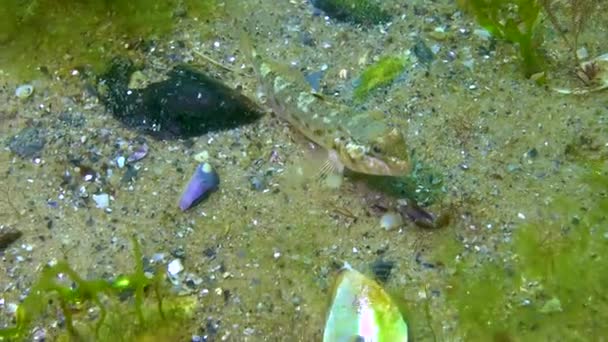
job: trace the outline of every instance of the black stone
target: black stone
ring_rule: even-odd
[[[213,78],[186,66],[177,66],[167,74],[167,79],[161,82],[153,83],[142,89],[128,89],[129,77],[136,69],[129,60],[115,59],[106,73],[100,77],[98,84],[106,90],[102,92],[102,100],[115,117],[127,126],[160,139],[188,138],[202,135],[209,132],[230,129],[256,121],[262,114],[256,104],[245,96]]]
[[[6,226],[4,227],[0,227],[0,251],[5,249],[10,245],[20,238],[22,235],[22,231]]]
[[[431,50],[422,39],[418,39],[412,49],[412,51],[422,64],[424,64],[428,66],[432,62],[434,58],[434,54]]]
[[[396,264],[392,261],[376,260],[371,266],[372,271],[376,280],[382,283],[386,283],[390,276],[391,272],[395,265]]]

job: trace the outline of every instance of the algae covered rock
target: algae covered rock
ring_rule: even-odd
[[[391,17],[389,13],[381,8],[378,3],[371,0],[313,0],[312,2],[315,7],[324,11],[329,16],[338,20],[364,25],[372,25],[390,21]]]
[[[128,60],[119,58],[113,61],[108,71],[100,77],[99,84],[101,99],[116,118],[129,127],[143,132],[159,139],[185,138],[202,135],[209,132],[230,129],[256,121],[262,114],[256,104],[245,96],[212,77],[186,66],[177,66],[168,73],[164,81],[153,83],[141,89],[129,88],[130,77],[136,71],[134,65]]]

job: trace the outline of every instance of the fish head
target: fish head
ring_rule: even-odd
[[[411,169],[406,147],[402,136],[395,128],[386,135],[366,143],[357,142],[352,138],[340,138],[336,142],[336,149],[343,165],[350,170],[364,174],[384,176],[404,176],[408,175]]]

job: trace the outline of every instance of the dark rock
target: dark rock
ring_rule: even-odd
[[[170,253],[171,255],[176,258],[183,259],[181,260],[185,259],[186,255],[186,254],[185,250],[183,246],[178,246],[174,248],[170,251]]]
[[[376,280],[382,283],[386,283],[390,276],[391,272],[395,265],[394,261],[385,261],[380,259],[374,262],[371,266],[372,271]]]
[[[14,228],[13,228],[6,226],[0,226],[0,250],[3,250],[22,236],[22,232]]]
[[[243,95],[217,80],[186,66],[178,66],[168,73],[168,79],[157,83],[153,83],[142,89],[128,89],[129,79],[135,68],[129,60],[115,59],[108,72],[100,77],[99,84],[102,89],[102,100],[115,117],[129,127],[143,132],[159,139],[185,138],[203,135],[207,132],[230,129],[256,121],[262,114],[256,104]]]
[[[305,75],[306,80],[315,92],[319,92],[319,91],[321,87],[321,81],[325,73],[325,71],[319,70],[321,71],[316,71],[309,74]]]
[[[23,158],[29,158],[39,156],[40,152],[44,147],[46,143],[46,139],[43,132],[39,129],[32,127],[23,129],[9,141],[8,145],[10,150],[14,153]]]
[[[412,51],[422,64],[428,65],[432,62],[434,58],[434,54],[422,39],[418,39],[413,48],[412,47]]]
[[[304,45],[314,47],[316,44],[315,40],[312,34],[308,31],[304,31],[300,33],[300,40]]]

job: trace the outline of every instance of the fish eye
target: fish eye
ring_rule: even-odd
[[[382,151],[381,147],[377,145],[373,145],[372,148],[372,152],[376,154],[382,153]]]

